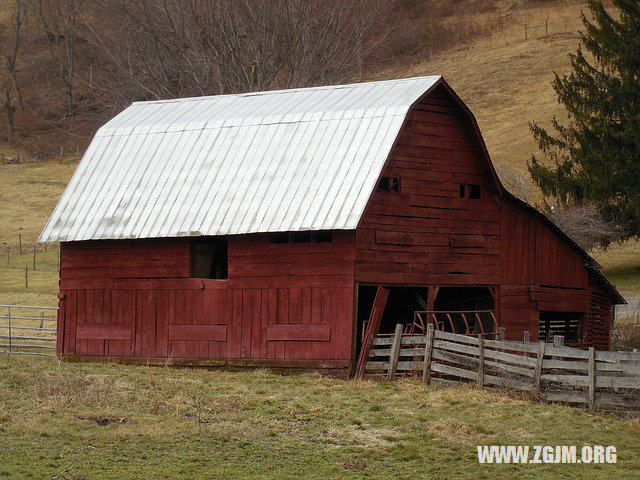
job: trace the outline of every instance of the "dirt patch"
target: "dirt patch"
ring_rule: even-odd
[[[336,446],[351,446],[356,445],[370,448],[385,447],[390,446],[391,442],[387,438],[393,438],[398,436],[398,432],[390,429],[378,428],[367,428],[363,427],[349,426],[350,427],[334,428],[328,430],[324,437],[329,440]]]
[[[95,423],[99,426],[106,426],[112,424],[118,424],[127,423],[129,420],[123,417],[117,418],[104,417],[92,416],[79,416],[78,419],[90,421]]]
[[[361,471],[369,468],[369,464],[362,458],[357,456],[353,456],[348,459],[344,461],[342,465],[344,469],[349,470],[356,470]]]

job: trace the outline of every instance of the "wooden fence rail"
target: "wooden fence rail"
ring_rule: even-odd
[[[597,406],[620,406],[640,408],[640,354],[636,352],[612,352],[596,351],[592,348],[585,350],[549,343],[522,342],[487,339],[435,330],[430,323],[426,335],[403,335],[401,328],[397,328],[394,337],[377,337],[373,339],[373,344],[366,367],[367,373],[383,373],[390,381],[398,375],[420,375],[425,382],[450,384],[462,381],[473,382],[484,388],[506,388],[532,391],[545,400],[587,404],[592,410]]]

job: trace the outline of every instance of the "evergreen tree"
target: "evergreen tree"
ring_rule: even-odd
[[[601,1],[589,0],[588,7],[593,18],[591,23],[583,13],[582,18],[585,29],[581,34],[581,44],[576,53],[570,55],[572,71],[569,75],[555,75],[553,87],[568,113],[568,125],[563,126],[554,117],[552,133],[533,123],[531,129],[544,156],[550,161],[543,165],[534,155],[528,166],[531,176],[546,196],[556,197],[560,202],[580,205],[593,203],[605,218],[622,228],[624,237],[640,237],[640,2],[636,0],[612,0],[619,13],[619,20],[614,19],[604,8]]]

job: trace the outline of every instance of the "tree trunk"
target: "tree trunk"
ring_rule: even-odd
[[[15,108],[12,103],[11,99],[10,92],[6,91],[4,96],[3,103],[6,124],[7,138],[9,142],[14,142],[14,120]]]

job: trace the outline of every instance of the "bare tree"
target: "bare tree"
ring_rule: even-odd
[[[76,79],[76,48],[78,40],[77,27],[78,19],[82,11],[84,0],[33,0],[32,5],[46,37],[50,58],[55,72],[64,85],[66,110],[69,117],[75,113],[74,91]]]
[[[390,29],[385,13],[389,11],[391,3],[374,0],[225,0],[133,0],[115,5],[109,0],[101,0],[103,15],[109,13],[119,27],[108,31],[88,22],[97,42],[102,45],[120,74],[112,79],[120,83],[117,88],[107,87],[122,96],[124,102],[134,99],[148,99],[254,91],[275,88],[290,88],[330,83],[359,78],[364,65],[371,60]]]
[[[0,67],[0,80],[2,80],[2,91],[1,102],[5,118],[7,138],[10,142],[14,140],[15,128],[15,112],[17,107],[23,108],[24,106],[19,79],[19,68],[17,63],[24,41],[24,33],[27,13],[25,0],[15,0],[14,9],[14,13],[12,17],[11,28],[7,30],[7,38],[3,38],[0,44],[0,54],[2,59],[2,63]]]
[[[501,181],[507,190],[514,195],[525,202],[531,205],[531,198],[528,183],[526,177],[511,167],[504,165],[496,165],[496,171]]]
[[[623,232],[613,224],[605,220],[594,205],[587,204],[583,205],[554,204],[547,206],[546,210],[547,216],[573,240],[585,250],[589,251],[599,246],[606,247],[614,240],[621,237]]]

